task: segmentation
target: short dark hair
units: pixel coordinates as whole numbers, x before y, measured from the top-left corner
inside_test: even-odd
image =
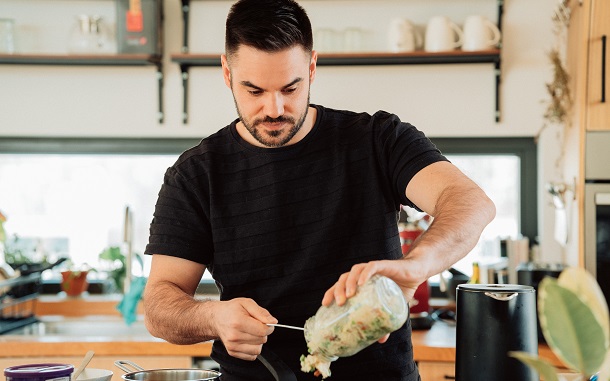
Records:
[[[302,46],[306,52],[312,53],[313,45],[313,40],[311,24],[306,12],[299,4],[292,0],[239,0],[230,9],[226,22],[225,49],[227,56],[233,55],[242,44],[267,52],[277,52],[298,45]]]

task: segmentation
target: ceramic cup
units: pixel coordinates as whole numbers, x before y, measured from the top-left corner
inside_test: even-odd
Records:
[[[435,52],[450,51],[460,47],[463,41],[463,33],[459,26],[445,16],[435,16],[430,19],[426,27],[425,42],[425,50],[429,52]]]
[[[412,52],[419,48],[422,44],[422,37],[410,20],[399,18],[391,20],[388,33],[389,47],[390,52]]]
[[[474,51],[491,49],[500,42],[501,35],[497,26],[482,15],[471,15],[466,18],[463,29],[464,39],[462,50],[467,51]]]
[[[14,41],[14,20],[9,18],[0,18],[0,53],[11,54],[15,52]]]
[[[341,44],[339,40],[340,36],[339,32],[333,29],[329,28],[321,28],[316,30],[314,40],[314,45],[316,50],[320,52],[336,52],[340,50],[340,46]]]

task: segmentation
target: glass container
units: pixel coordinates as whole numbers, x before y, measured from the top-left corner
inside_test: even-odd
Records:
[[[330,363],[340,357],[345,357],[353,355],[404,325],[409,314],[409,308],[401,289],[397,284],[387,277],[376,275],[363,285],[359,287],[355,295],[348,299],[344,305],[340,306],[334,303],[327,307],[321,306],[315,315],[307,320],[305,324],[305,335],[310,355],[301,359],[303,371],[313,371],[315,367],[324,376],[328,376]]]

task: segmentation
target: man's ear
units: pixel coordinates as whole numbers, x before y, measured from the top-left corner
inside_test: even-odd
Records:
[[[223,54],[221,56],[221,62],[224,80],[227,87],[231,88],[231,75],[229,67],[226,56],[227,55]]]
[[[312,53],[309,69],[310,84],[313,83],[316,75],[317,60],[318,56],[317,51],[313,50]]]

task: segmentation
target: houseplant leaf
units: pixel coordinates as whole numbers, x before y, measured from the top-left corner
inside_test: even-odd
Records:
[[[574,292],[560,285],[556,279],[548,277],[539,282],[539,319],[544,336],[548,344],[556,355],[569,367],[589,376],[597,372],[603,363],[608,347],[604,329],[589,306],[582,301]]]
[[[598,379],[600,381],[610,381],[610,351],[608,351],[604,362],[599,372]]]
[[[598,320],[604,329],[606,340],[609,340],[609,315],[608,308],[605,297],[598,284],[595,278],[583,268],[573,267],[563,270],[558,279],[559,285],[573,291],[586,304],[590,307],[594,315]]]
[[[531,354],[524,352],[520,352],[512,351],[508,353],[511,357],[516,358],[527,365],[533,368],[541,375],[542,375],[545,381],[558,381],[557,371],[555,367],[549,362],[543,359]]]

